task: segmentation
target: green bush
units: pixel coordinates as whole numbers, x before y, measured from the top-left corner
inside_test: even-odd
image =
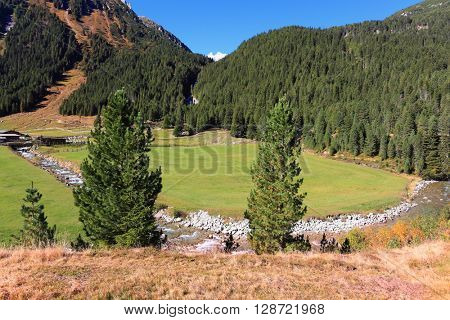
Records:
[[[412,224],[413,228],[417,228],[418,229],[422,232],[426,239],[434,239],[438,236],[439,226],[439,218],[434,214],[429,214],[427,215],[422,215],[414,219],[411,224]]]
[[[387,244],[387,247],[391,249],[400,248],[403,246],[403,242],[396,237],[392,237]]]
[[[355,251],[359,251],[364,249],[368,246],[367,239],[365,234],[361,229],[357,229],[355,228],[350,231],[347,235],[347,237],[349,241],[350,247]]]

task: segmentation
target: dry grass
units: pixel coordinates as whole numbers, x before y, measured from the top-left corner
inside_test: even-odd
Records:
[[[63,79],[51,87],[47,89],[48,93],[36,107],[35,111],[20,113],[15,114],[0,118],[0,128],[16,129],[20,131],[38,135],[45,130],[65,130],[66,132],[72,130],[91,130],[96,117],[65,116],[59,115],[59,109],[64,100],[66,99],[83,84],[86,80],[84,73],[78,69],[72,69],[64,74]]]
[[[372,251],[347,255],[329,254],[299,254],[267,256],[245,255],[228,256],[223,254],[182,254],[170,252],[157,252],[150,249],[99,251],[73,253],[61,248],[38,250],[0,250],[0,298],[7,299],[103,299],[107,298],[122,299],[435,299],[450,298],[450,244],[445,242],[430,242],[419,246],[393,250]]]

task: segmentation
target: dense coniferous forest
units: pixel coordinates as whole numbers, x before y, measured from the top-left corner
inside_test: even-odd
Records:
[[[179,134],[185,130],[199,132],[212,126],[230,129],[233,135],[239,137],[258,138],[269,110],[285,95],[293,109],[295,123],[302,132],[304,145],[309,148],[330,153],[349,152],[355,155],[379,156],[383,160],[396,163],[399,171],[444,179],[448,177],[450,81],[448,63],[450,53],[449,32],[450,1],[429,0],[400,12],[383,21],[374,21],[321,30],[297,27],[288,27],[261,34],[245,42],[233,53],[217,63],[209,64],[210,59],[193,53],[170,33],[158,30],[157,24],[141,19],[121,0],[51,0],[55,8],[65,10],[82,24],[97,10],[103,11],[108,20],[109,35],[86,33],[88,44],[77,45],[73,32],[48,10],[17,0],[0,0],[0,116],[28,110],[43,96],[46,88],[76,63],[87,74],[87,82],[61,105],[61,113],[69,115],[95,115],[106,102],[109,94],[123,87],[148,120],[162,120],[165,127],[174,126]],[[15,25],[4,38],[5,27],[12,15]]]
[[[15,1],[7,1],[1,0],[0,3],[9,15],[13,14],[15,24],[11,31],[5,35],[6,50],[0,58],[0,116],[27,110],[36,103],[45,91],[46,87],[54,83],[56,79],[76,61],[80,59],[78,46],[72,32],[52,14],[41,8],[32,6],[28,7]]]
[[[146,25],[127,5],[118,0],[50,0],[55,8],[65,10],[79,21],[97,10],[103,10],[110,21],[108,26],[113,38],[106,39],[103,34],[93,34],[85,33],[89,38],[88,45],[77,45],[72,32],[54,15],[39,6],[27,6],[19,1],[7,0],[0,0],[0,4],[6,8],[0,20],[5,21],[15,11],[14,18],[16,25],[6,37],[6,54],[0,58],[0,72],[5,75],[0,81],[3,89],[0,93],[0,115],[26,111],[38,101],[45,92],[45,88],[51,85],[66,70],[74,66],[75,61],[87,73],[88,81],[60,107],[63,114],[73,114],[88,115],[97,114],[99,108],[106,103],[108,96],[117,89],[125,88],[147,118],[158,120],[164,115],[184,105],[191,94],[191,89],[202,66],[209,62],[208,58],[193,53],[177,39],[167,32],[162,32],[150,24]],[[47,23],[51,26],[42,31]]]
[[[61,114],[93,115],[97,114],[101,106],[105,105],[110,94],[119,89],[124,88],[131,97],[147,119],[160,120],[165,114],[175,114],[177,109],[181,109],[191,95],[191,89],[201,68],[210,60],[200,55],[192,54],[186,46],[180,44],[180,41],[167,32],[161,32],[155,27],[148,23],[144,24],[128,7],[121,3],[110,7],[109,14],[119,19],[121,28],[116,30],[110,30],[117,36],[124,35],[134,45],[130,48],[126,46],[117,49],[98,36],[94,36],[91,43],[92,48],[85,57],[84,66],[88,81],[61,106]],[[99,8],[104,9],[106,2],[97,1],[92,8]],[[89,14],[89,10],[82,10],[82,15]]]
[[[396,159],[399,171],[410,173],[414,172],[434,178],[444,178],[448,176],[450,85],[448,66],[450,44],[448,40],[450,8],[449,1],[427,1],[421,4],[405,10],[383,21],[368,22],[323,30],[294,27],[289,27],[261,34],[243,43],[238,50],[223,60],[204,68],[194,89],[194,96],[201,102],[186,113],[186,120],[189,126],[197,132],[211,126],[219,126],[230,129],[233,135],[240,137],[258,138],[258,128],[264,127],[267,111],[285,94],[294,109],[297,124],[302,129],[304,146],[320,151],[328,150],[332,154],[342,150],[356,155],[379,156],[383,159]]]
[[[108,45],[97,43],[100,48],[92,51],[95,55],[90,55],[87,61],[88,73],[88,81],[63,104],[61,110],[62,114],[71,114],[94,115],[98,113],[98,108],[105,104],[110,94],[119,88],[124,88],[133,99],[142,112],[146,119],[159,120],[165,115],[175,113],[177,108],[182,108],[191,94],[191,87],[195,82],[201,67],[207,63],[207,59],[199,55],[195,55],[173,45],[160,45],[156,47],[149,45],[141,45],[132,49],[111,50]]]

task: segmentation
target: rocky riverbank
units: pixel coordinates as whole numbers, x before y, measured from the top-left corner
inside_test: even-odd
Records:
[[[436,181],[428,180],[421,180],[415,187],[413,191],[411,200],[402,202],[397,206],[387,209],[381,213],[357,214],[350,214],[331,216],[325,219],[311,218],[306,220],[302,220],[296,223],[292,231],[296,234],[307,233],[338,233],[348,231],[357,227],[362,228],[372,225],[385,223],[407,213],[411,209],[418,205],[412,200],[424,189]],[[167,214],[167,210],[163,210],[157,213],[157,217],[167,223],[173,223],[181,225],[185,227],[190,227],[212,232],[219,234],[232,234],[237,238],[244,238],[250,232],[248,219],[239,220],[227,219],[220,216],[212,216],[207,212],[202,210],[190,213],[185,219],[179,218],[173,218]]]

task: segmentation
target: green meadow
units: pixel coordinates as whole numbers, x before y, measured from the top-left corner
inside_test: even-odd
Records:
[[[185,210],[205,209],[213,213],[229,216],[241,216],[246,207],[246,199],[251,188],[250,167],[256,157],[257,144],[245,140],[232,138],[224,131],[207,132],[193,137],[174,138],[168,130],[154,130],[155,139],[151,153],[152,167],[161,166],[163,173],[163,191],[160,195],[159,201],[173,207]],[[382,209],[399,201],[405,191],[409,179],[385,171],[334,160],[327,159],[310,153],[304,153],[302,161],[304,184],[302,189],[308,193],[306,203],[310,209],[309,215],[324,216],[329,214]],[[43,152],[60,159],[80,164],[87,155],[86,147],[55,147],[53,148],[40,148]]]
[[[57,180],[51,175],[44,171],[34,166],[26,160],[16,155],[8,147],[0,147],[0,242],[10,242],[12,234],[16,235],[22,226],[22,218],[20,212],[22,201],[25,195],[25,189],[30,186],[32,181],[43,195],[42,202],[45,206],[45,210],[48,216],[48,221],[50,225],[57,224],[58,237],[69,239],[81,231],[81,225],[78,221],[77,211],[73,203],[73,199],[71,190]]]
[[[200,209],[206,210],[213,214],[234,217],[241,217],[246,207],[247,196],[251,188],[250,166],[256,157],[257,144],[230,138],[220,132],[207,134],[203,137],[175,138],[169,136],[165,138],[164,130],[158,134],[151,152],[152,167],[161,166],[163,173],[163,190],[157,202],[186,211]],[[385,171],[334,160],[327,159],[310,153],[304,153],[302,161],[304,183],[302,187],[302,192],[307,192],[306,203],[309,209],[308,216],[325,216],[331,214],[379,210],[399,202],[404,194],[409,179]],[[0,148],[0,159],[0,239],[18,230],[21,224],[20,205],[25,189],[32,179],[44,196],[44,202],[50,223],[56,224],[61,232],[75,235],[81,229],[77,217],[77,210],[74,206],[71,191],[49,174],[35,167],[6,148]],[[79,164],[87,155],[87,147],[42,147],[40,151],[59,159]]]

